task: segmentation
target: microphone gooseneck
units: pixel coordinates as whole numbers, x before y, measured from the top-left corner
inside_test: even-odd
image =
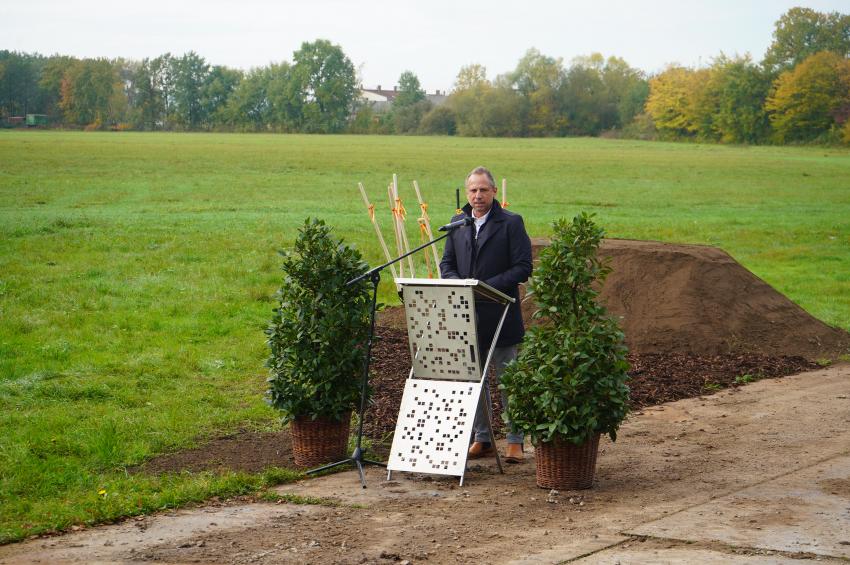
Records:
[[[462,219],[451,222],[438,228],[438,231],[446,231],[458,228],[459,227],[472,225],[474,223],[474,219],[470,216],[464,216]]]

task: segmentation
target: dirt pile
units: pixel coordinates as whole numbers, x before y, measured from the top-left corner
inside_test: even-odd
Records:
[[[631,240],[605,239],[599,252],[610,259],[611,272],[599,297],[612,315],[619,318],[631,352],[639,354],[671,354],[718,355],[748,353],[770,356],[799,356],[810,360],[833,359],[850,352],[850,334],[818,320],[741,265],[725,252],[714,247]],[[405,329],[403,308],[387,308],[379,317],[379,324],[400,329]],[[535,308],[532,300],[523,303],[523,315],[527,325]],[[535,259],[548,240],[535,237],[532,242]]]
[[[738,263],[724,251],[713,247],[644,241],[606,239],[599,252],[610,259],[612,270],[599,296],[611,314],[619,317],[630,349],[634,353],[690,353],[698,355],[718,355],[740,353],[753,353],[770,356],[801,356],[810,360],[833,359],[850,351],[850,334],[819,321]],[[548,240],[536,238],[533,242],[535,257]],[[524,305],[524,314],[527,320],[535,307],[528,300]]]

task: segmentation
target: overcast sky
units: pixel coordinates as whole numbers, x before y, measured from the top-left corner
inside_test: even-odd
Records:
[[[237,2],[218,0],[149,0],[138,2],[95,0],[0,0],[0,49],[90,57],[152,58],[167,52],[178,55],[193,49],[210,63],[245,69],[291,58],[302,42],[323,38],[340,45],[358,69],[364,87],[391,87],[405,69],[414,71],[427,91],[451,89],[460,66],[472,63],[484,64],[490,78],[512,69],[528,48],[535,47],[546,55],[563,58],[567,63],[574,57],[595,52],[623,57],[630,65],[652,73],[673,62],[690,66],[707,65],[713,56],[750,53],[758,62],[771,42],[774,21],[792,6],[805,6],[821,11],[850,12],[849,1],[731,0],[653,0],[535,1],[501,2],[474,0],[407,2],[400,0],[347,1],[343,0],[244,0]]]

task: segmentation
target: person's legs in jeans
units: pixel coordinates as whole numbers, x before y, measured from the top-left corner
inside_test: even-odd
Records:
[[[506,366],[511,360],[516,358],[518,349],[517,345],[502,347],[497,347],[494,349],[490,364],[493,366],[497,385]],[[479,404],[473,426],[474,434],[474,441],[479,442],[490,442],[489,428],[487,420],[487,413],[483,402]],[[510,425],[506,422],[510,430],[507,434],[508,443],[523,444],[523,434],[514,432],[510,429]],[[500,390],[503,408],[507,406],[507,399],[504,391]],[[484,384],[485,390],[489,390],[489,379],[485,379]]]

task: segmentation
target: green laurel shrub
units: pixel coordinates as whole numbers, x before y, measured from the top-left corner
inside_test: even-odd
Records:
[[[505,417],[515,429],[523,431],[535,443],[552,441],[556,436],[575,444],[582,444],[596,433],[608,434],[614,441],[620,424],[627,414],[629,400],[627,350],[619,325],[596,300],[600,288],[611,268],[596,255],[605,231],[595,224],[590,214],[582,213],[569,222],[562,218],[553,223],[554,233],[550,245],[542,250],[530,287],[538,307],[533,317],[545,322],[529,329],[517,360],[508,366],[501,379],[501,387],[506,391],[508,399]]]
[[[340,420],[359,406],[362,372],[370,323],[371,296],[369,282],[365,280],[349,287],[344,284],[369,269],[359,251],[332,236],[330,228],[320,219],[307,219],[300,229],[292,250],[282,251],[284,279],[276,297],[278,304],[266,333],[270,354],[266,364],[270,368],[268,402],[280,411],[283,423],[287,423],[300,416]]]

